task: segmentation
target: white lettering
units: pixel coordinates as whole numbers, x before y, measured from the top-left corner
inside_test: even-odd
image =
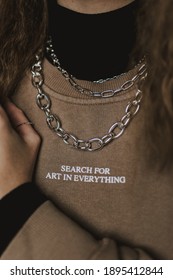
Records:
[[[84,182],[90,182],[88,181],[92,182],[104,184],[125,184],[126,182],[126,178],[124,177],[120,177],[108,176],[108,177],[106,176],[85,176],[86,179],[84,179]],[[89,179],[87,179],[87,177],[91,178]]]
[[[105,183],[113,183],[113,177],[109,176],[111,177],[105,177]]]
[[[74,181],[79,181],[78,176],[79,175],[74,175]]]
[[[86,174],[90,173],[91,174],[93,170],[92,167],[88,167],[72,166],[68,166],[62,165],[61,168],[61,172],[74,173],[79,173]]]
[[[110,174],[110,169],[108,168],[101,168],[95,167],[94,172],[94,174],[99,174],[97,173],[102,174]]]
[[[46,176],[46,179],[51,179],[51,174],[49,172]]]
[[[61,179],[62,174],[60,173],[50,173],[50,172],[46,175],[46,179],[59,180]]]
[[[61,172],[65,172],[65,166],[63,164],[61,167]]]
[[[75,166],[61,165],[61,172],[63,173],[59,173],[51,172],[53,173],[48,172],[45,179],[54,180],[72,181],[77,182],[95,183],[106,184],[125,184],[126,182],[126,177],[124,176],[103,176],[106,175],[110,175],[110,168],[96,167],[91,167],[83,166],[85,167]],[[98,176],[96,175],[95,176],[91,175],[81,175],[83,174],[98,174]],[[68,174],[70,173],[79,173],[77,174]]]
[[[72,181],[72,175],[70,174],[64,174],[63,179],[65,181]]]
[[[127,183],[126,182],[126,177],[122,176],[121,178],[120,176],[120,182],[123,184]]]

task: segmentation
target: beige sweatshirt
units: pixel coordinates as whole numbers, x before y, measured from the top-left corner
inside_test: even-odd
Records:
[[[21,107],[32,122],[42,138],[42,143],[35,174],[35,180],[39,187],[48,197],[49,201],[44,203],[40,208],[35,211],[12,241],[3,254],[2,259],[173,259],[173,176],[171,171],[161,173],[147,161],[147,146],[145,136],[145,122],[147,118],[147,108],[145,104],[145,92],[140,111],[134,118],[120,138],[111,142],[101,150],[93,152],[79,151],[67,145],[54,133],[47,126],[44,113],[38,107],[35,100],[37,92],[31,82],[31,75],[29,71],[13,99],[17,105]],[[44,89],[50,96],[52,103],[52,111],[58,115],[65,130],[72,133],[81,139],[86,139],[103,136],[114,123],[122,118],[128,102],[133,99],[136,93],[136,86],[129,90],[111,98],[104,99],[89,97],[78,92],[68,83],[57,69],[45,59],[44,64],[44,72],[45,80]],[[77,81],[83,86],[96,91],[119,87],[127,80],[133,77],[137,70],[136,68],[126,74],[116,79],[102,84],[96,84],[86,81]]]

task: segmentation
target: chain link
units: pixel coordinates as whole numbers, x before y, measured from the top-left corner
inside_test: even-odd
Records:
[[[42,86],[44,82],[42,67],[42,62],[37,54],[36,59],[36,63],[32,67],[31,71],[32,75],[32,84],[37,90],[36,102],[39,108],[45,113],[46,119],[47,124],[50,130],[54,132],[57,136],[61,138],[65,144],[82,151],[88,151],[90,152],[99,150],[114,140],[120,138],[131,121],[138,112],[140,108],[140,104],[142,99],[142,92],[139,88],[137,91],[134,100],[129,101],[125,109],[125,113],[122,117],[120,121],[116,121],[108,130],[108,131],[104,136],[100,137],[96,137],[86,140],[79,139],[74,135],[64,130],[61,125],[61,122],[58,116],[51,111],[51,101],[47,93],[43,92]],[[144,80],[147,76],[146,69],[144,71],[144,66],[142,65],[139,70],[138,75],[140,78],[140,80]],[[131,81],[127,81],[124,85],[125,89],[130,88]],[[108,90],[101,93],[110,95],[112,92]],[[138,80],[137,75],[134,78],[134,80]]]
[[[94,97],[110,98],[121,92],[129,90],[132,87],[137,83],[146,71],[146,64],[144,63],[145,59],[142,59],[135,67],[135,68],[142,64],[137,73],[132,79],[127,81],[121,85],[118,89],[111,89],[99,92],[96,92],[86,88],[81,87],[75,80],[76,80],[76,78],[70,74],[64,69],[62,68],[59,60],[57,57],[53,48],[52,40],[50,37],[47,42],[46,51],[49,56],[51,59],[53,64],[61,73],[64,77],[70,84],[73,88],[82,94],[85,94]],[[103,83],[108,81],[113,80],[125,75],[127,73],[120,74],[122,75],[111,77],[113,78],[101,79],[97,81],[94,81],[94,83]]]

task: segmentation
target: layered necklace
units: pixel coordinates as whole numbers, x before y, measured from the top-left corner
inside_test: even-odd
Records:
[[[33,86],[37,89],[36,102],[40,110],[44,112],[46,120],[47,125],[51,131],[55,133],[65,144],[70,146],[75,149],[82,151],[87,151],[91,152],[99,150],[103,148],[113,141],[121,137],[130,123],[139,111],[141,104],[142,96],[142,92],[140,88],[141,82],[144,81],[147,75],[147,69],[145,59],[143,59],[134,67],[137,69],[136,73],[132,78],[121,85],[120,87],[99,92],[94,91],[81,87],[77,82],[75,78],[64,69],[61,66],[60,62],[55,53],[52,43],[51,38],[47,42],[46,50],[51,59],[53,64],[57,69],[70,84],[71,86],[81,94],[88,95],[93,98],[109,98],[126,91],[133,87],[134,85],[138,85],[134,98],[128,102],[124,110],[124,113],[121,118],[117,120],[110,126],[105,134],[101,136],[95,136],[89,139],[81,139],[72,133],[70,133],[63,128],[60,118],[56,114],[55,115],[51,109],[52,102],[49,96],[43,89],[44,79],[42,61],[41,55],[37,54],[35,58],[35,62],[31,69],[32,78],[32,82]],[[126,75],[128,73],[123,73],[123,74],[109,78],[105,79],[101,79],[92,83],[104,83],[111,80],[114,80]]]
[[[93,91],[89,89],[81,87],[77,82],[77,79],[72,75],[67,72],[67,70],[63,69],[57,56],[53,47],[52,41],[51,36],[47,42],[46,49],[47,54],[49,57],[52,63],[61,73],[74,89],[78,91],[79,93],[89,95],[87,96],[96,97],[107,98],[112,97],[118,94],[131,88],[134,84],[138,82],[143,74],[146,70],[145,59],[143,59],[134,67],[136,68],[140,66],[138,65],[142,65],[138,72],[132,79],[127,81],[124,83],[118,88],[105,90],[106,91],[97,92],[99,91]],[[96,81],[93,81],[93,83],[102,83],[119,78],[127,74],[128,73],[122,73],[121,75],[110,77],[112,78],[100,79]]]
[[[142,59],[134,68],[134,76],[116,87],[100,91],[92,90],[92,85],[96,90],[97,84],[106,83],[109,81],[115,81],[123,76],[123,82],[127,74],[126,72],[120,75],[112,75],[112,73],[120,73],[125,65],[134,43],[136,39],[136,12],[138,8],[138,1],[134,1],[128,5],[120,9],[107,13],[92,15],[81,14],[67,9],[58,5],[56,0],[48,1],[49,25],[49,33],[52,34],[54,45],[51,38],[48,38],[45,50],[47,58],[61,74],[66,81],[76,91],[82,96],[87,96],[91,99],[113,98],[128,91],[134,87],[136,91],[133,98],[127,103],[124,109],[124,114],[110,125],[104,135],[96,135],[89,139],[82,139],[74,134],[66,130],[59,116],[52,111],[52,103],[50,98],[43,88],[44,82],[43,67],[42,62],[43,58],[42,54],[37,54],[31,70],[32,76],[32,85],[37,89],[36,102],[39,108],[45,115],[47,125],[51,131],[67,145],[77,150],[91,152],[100,150],[123,135],[126,129],[139,111],[142,99],[141,82],[147,77],[147,69],[145,59]],[[85,50],[90,53],[89,59],[83,54],[84,63],[81,61],[76,61],[78,57],[82,58],[78,52],[84,50],[81,45],[85,45]],[[85,80],[85,74],[88,82],[95,79],[91,84],[91,88],[85,88],[80,85],[80,80]],[[111,58],[118,64],[114,67]],[[57,25],[61,27],[58,33],[56,29]],[[98,77],[103,76],[103,79],[97,79],[91,77]],[[76,70],[76,63],[79,63],[79,68]],[[79,28],[79,22],[82,29],[82,34]],[[104,50],[104,57],[100,50]],[[105,76],[108,71],[110,77]],[[76,73],[74,76],[68,72]],[[124,18],[127,22],[124,26]],[[93,60],[93,68],[90,66]],[[70,45],[70,52],[67,51]],[[59,59],[56,53],[61,57]],[[65,69],[73,69],[68,71]]]

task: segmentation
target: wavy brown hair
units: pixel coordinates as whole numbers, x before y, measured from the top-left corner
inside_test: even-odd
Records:
[[[139,2],[138,27],[138,36],[134,54],[134,59],[138,57],[142,57],[144,53],[148,55],[148,70],[149,74],[144,87],[146,98],[148,111],[147,128],[150,150],[156,155],[158,160],[162,159],[162,162],[168,161],[173,158],[173,27],[172,0],[135,0]],[[34,58],[33,54],[37,52],[40,47],[43,47],[47,36],[48,23],[47,0],[0,0],[0,90],[1,96],[13,94],[18,84],[21,80],[26,71],[31,65]]]
[[[0,88],[1,96],[6,95],[11,95],[14,91],[19,82],[22,78],[24,74],[26,69],[30,66],[34,58],[33,54],[43,45],[46,37],[48,16],[47,9],[47,4],[46,0],[0,0],[0,74]]]
[[[148,58],[148,76],[144,88],[148,110],[146,123],[147,125],[146,130],[149,148],[150,152],[154,154],[151,159],[161,162],[163,166],[173,162],[173,19],[172,0],[139,0],[141,6],[138,15],[138,36],[135,50],[137,54],[142,54],[146,53]]]

